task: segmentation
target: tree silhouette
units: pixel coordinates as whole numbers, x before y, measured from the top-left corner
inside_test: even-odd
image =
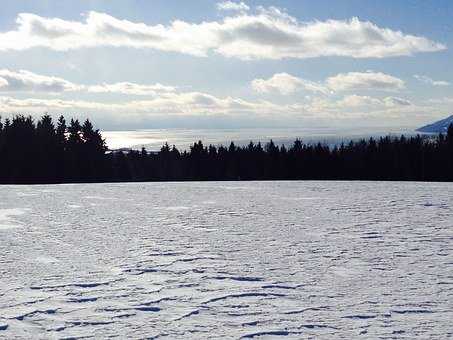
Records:
[[[404,180],[431,181],[453,181],[453,124],[445,134],[436,136],[386,137],[365,139],[331,147],[321,144],[305,144],[297,138],[290,147],[276,145],[271,139],[265,146],[251,142],[245,146],[237,146],[232,142],[228,147],[211,145],[206,146],[200,141],[193,144],[189,150],[181,152],[175,147],[165,143],[159,152],[135,151],[125,152],[108,150],[100,132],[87,119],[82,126],[78,120],[70,119],[69,127],[62,115],[55,124],[49,115],[45,115],[35,123],[30,116],[18,115],[10,119],[0,120],[0,183],[52,183],[75,182],[128,181],[213,180]]]

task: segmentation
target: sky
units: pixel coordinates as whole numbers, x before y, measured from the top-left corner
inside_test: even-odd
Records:
[[[162,0],[35,0],[3,0],[0,15],[0,114],[4,117],[18,113],[27,113],[38,117],[44,113],[89,118],[101,129],[112,130],[167,128],[242,128],[271,127],[286,128],[417,127],[453,113],[453,20],[453,2],[449,0],[426,1],[420,0],[377,0],[219,1],[197,0],[190,1]]]

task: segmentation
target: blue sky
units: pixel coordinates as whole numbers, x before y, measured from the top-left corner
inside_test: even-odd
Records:
[[[91,117],[103,129],[116,129],[167,127],[245,127],[284,126],[414,127],[445,116],[453,111],[453,70],[451,66],[453,39],[453,3],[449,1],[390,1],[386,0],[316,1],[146,1],[89,0],[85,1],[19,1],[3,1],[0,16],[0,113],[4,116],[17,112],[28,112],[37,116],[45,112]]]

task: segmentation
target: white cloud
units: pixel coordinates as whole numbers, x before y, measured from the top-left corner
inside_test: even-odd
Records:
[[[104,103],[75,100],[49,99],[30,98],[24,99],[20,99],[3,96],[0,99],[0,112],[12,113],[17,112],[21,113],[26,111],[28,113],[41,112],[45,112],[49,110],[111,110],[115,108],[115,104],[108,104]]]
[[[7,80],[5,79],[0,77],[0,92],[2,88],[4,88],[8,87],[9,84]]]
[[[139,84],[128,82],[118,82],[120,83],[109,84],[105,83],[101,85],[94,85],[87,88],[88,92],[99,93],[118,93],[132,95],[157,95],[158,93],[169,92],[175,92],[176,88],[172,86],[167,86],[157,83],[158,84],[148,85]]]
[[[253,89],[259,93],[267,93],[278,92],[285,95],[291,94],[302,89],[304,90],[326,94],[343,91],[372,90],[380,90],[393,91],[403,89],[405,85],[404,81],[398,78],[382,73],[368,72],[357,72],[341,73],[326,79],[325,83],[318,83],[307,80],[285,73],[274,74],[270,79],[254,79],[251,84]]]
[[[302,79],[291,75],[287,73],[279,73],[274,75],[268,79],[256,79],[252,81],[252,87],[256,92],[263,93],[267,93],[278,92],[284,95],[288,95],[293,93],[301,89],[304,89],[311,92],[316,92],[325,93],[328,91],[323,85],[313,82]]]
[[[382,105],[382,102],[378,99],[368,96],[363,96],[357,95],[353,94],[355,95],[350,95],[346,96],[342,99],[336,102],[336,106],[343,108],[352,108],[370,106],[375,106]]]
[[[449,82],[445,81],[434,80],[426,76],[420,75],[414,75],[414,78],[420,81],[433,86],[449,86],[450,84]]]
[[[383,100],[385,104],[386,105],[390,107],[407,106],[409,106],[413,104],[408,100],[403,98],[395,97],[387,97]]]
[[[350,72],[348,73],[342,73],[332,77],[330,77],[325,81],[328,87],[335,91],[367,90],[399,90],[404,88],[405,84],[403,80],[380,72]]]
[[[282,106],[265,101],[250,102],[242,99],[229,97],[221,98],[209,94],[198,92],[189,92],[185,93],[168,93],[162,94],[154,98],[145,100],[136,100],[117,103],[76,100],[50,99],[40,99],[34,98],[22,99],[18,99],[10,97],[0,97],[0,112],[10,113],[19,112],[52,112],[62,110],[73,112],[81,110],[95,112],[106,112],[116,116],[120,115],[137,114],[145,116],[157,116],[174,115],[189,116],[212,115],[227,114],[225,115],[256,114],[273,115],[288,111],[286,106]]]
[[[224,1],[224,2],[217,3],[217,6],[218,10],[225,11],[232,11],[245,12],[250,10],[250,7],[243,2]]]
[[[349,95],[337,100],[330,97],[317,97],[300,102],[289,104],[279,104],[267,101],[249,101],[238,98],[214,96],[210,94],[198,92],[186,93],[165,93],[151,99],[120,102],[115,103],[79,100],[43,99],[36,98],[20,99],[0,96],[0,112],[8,116],[15,113],[25,113],[40,116],[45,112],[57,116],[63,113],[84,119],[85,114],[99,124],[112,124],[118,127],[123,127],[132,125],[136,127],[145,127],[156,122],[182,122],[188,126],[207,119],[213,124],[232,118],[241,127],[241,122],[252,121],[259,126],[263,124],[279,124],[283,121],[289,124],[310,124],[315,121],[332,124],[344,124],[351,120],[356,124],[370,125],[382,123],[384,118],[387,125],[413,124],[415,126],[435,112],[444,112],[447,104],[413,105],[408,105],[389,98],[380,99],[367,96]]]
[[[347,95],[342,98],[337,100],[333,100],[328,98],[313,98],[310,104],[310,110],[317,112],[320,114],[327,113],[327,112],[332,113],[344,114],[346,116],[353,113],[360,112],[367,112],[371,113],[377,109],[383,107],[383,102],[379,99],[373,97],[367,96],[362,96],[354,94],[352,95]]]
[[[410,106],[414,108],[412,103],[409,100],[397,97],[386,97],[381,99],[375,97],[353,94],[351,95],[347,95],[340,99],[334,100],[327,98],[314,98],[310,104],[310,110],[321,113],[326,112],[335,112],[347,116],[351,114],[359,112],[373,114],[379,111],[384,117],[386,111],[390,110],[394,113],[398,110]]]
[[[222,117],[230,116],[236,119],[264,117],[278,120],[306,118],[315,119],[342,119],[373,116],[378,117],[398,117],[399,113],[409,114],[417,109],[426,112],[405,99],[397,97],[378,98],[354,94],[338,99],[334,96],[324,96],[330,90],[323,84],[315,83],[284,73],[277,74],[267,80],[257,79],[252,83],[257,91],[266,92],[278,92],[287,94],[303,89],[322,95],[321,97],[306,97],[303,101],[289,104],[280,104],[264,100],[249,101],[241,98],[221,97],[201,92],[180,92],[178,88],[159,84],[140,84],[125,82],[96,85],[78,85],[60,78],[43,76],[26,71],[18,71],[0,70],[0,88],[7,88],[11,91],[50,93],[73,91],[78,91],[78,95],[86,95],[90,93],[120,93],[130,95],[147,96],[143,99],[118,102],[46,98],[28,98],[22,99],[6,96],[0,96],[0,112],[9,114],[26,112],[38,115],[47,112],[58,114],[63,113],[82,112],[94,117],[103,117],[110,121],[127,121],[131,119],[138,122],[148,119],[167,119],[167,117]]]
[[[410,35],[387,28],[382,28],[370,22],[362,21],[358,19],[317,21],[304,23],[275,8],[261,9],[257,14],[243,14],[227,17],[221,21],[190,23],[179,20],[174,21],[169,25],[150,25],[118,19],[107,14],[96,12],[89,12],[84,21],[69,21],[57,18],[47,18],[28,13],[20,13],[17,18],[17,29],[0,34],[0,50],[22,50],[34,47],[43,47],[58,51],[101,46],[145,48],[183,53],[198,56],[205,56],[213,52],[229,57],[248,59],[309,58],[324,56],[345,56],[357,58],[378,58],[409,55],[420,52],[431,52],[445,50],[446,46],[423,37]]]
[[[120,82],[111,84],[105,83],[98,85],[87,86],[73,83],[62,78],[42,75],[25,70],[13,71],[6,69],[0,69],[0,92],[39,92],[56,94],[57,93],[72,91],[84,91],[92,93],[115,93],[131,95],[142,95],[155,96],[161,93],[176,92],[176,87],[172,86],[163,85],[159,83],[153,84],[139,84],[128,82]]]
[[[442,98],[432,98],[427,100],[428,103],[431,104],[449,104],[447,105],[453,104],[453,97],[444,97]]]
[[[73,91],[80,90],[84,87],[72,83],[61,78],[41,75],[36,74],[28,71],[22,70],[16,72],[5,69],[0,69],[0,92],[41,92],[56,93],[66,91]]]

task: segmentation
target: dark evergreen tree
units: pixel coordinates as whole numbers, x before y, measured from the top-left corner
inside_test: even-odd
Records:
[[[201,141],[192,144],[189,151],[180,152],[175,146],[171,147],[166,143],[159,152],[135,151],[126,152],[108,151],[100,132],[87,119],[82,126],[78,120],[72,119],[68,127],[63,116],[59,117],[56,127],[49,115],[44,115],[36,124],[30,116],[17,115],[11,119],[0,120],[0,183],[51,183],[74,182],[199,180],[313,180],[406,180],[429,181],[453,181],[453,124],[446,133],[433,137],[413,136],[387,137],[355,141],[332,147],[322,144],[305,144],[297,139],[290,148],[276,145],[272,140],[263,147],[252,142],[245,146],[236,146],[233,142],[227,147],[210,145],[205,147]]]

